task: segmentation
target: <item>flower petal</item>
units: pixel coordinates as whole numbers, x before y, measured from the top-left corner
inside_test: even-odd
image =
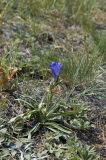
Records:
[[[50,68],[52,72],[53,77],[56,78],[58,77],[62,66],[62,64],[58,62],[53,62],[50,64]]]

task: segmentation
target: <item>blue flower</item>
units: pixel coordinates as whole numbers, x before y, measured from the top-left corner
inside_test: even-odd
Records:
[[[62,66],[62,64],[58,62],[53,62],[50,64],[50,68],[52,72],[53,77],[56,78],[58,77]]]

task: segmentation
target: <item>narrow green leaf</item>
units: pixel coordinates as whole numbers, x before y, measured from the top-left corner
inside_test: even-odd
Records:
[[[67,127],[61,126],[61,125],[54,122],[52,123],[46,122],[45,125],[52,127],[65,133],[70,134],[71,133],[70,129],[66,128]]]

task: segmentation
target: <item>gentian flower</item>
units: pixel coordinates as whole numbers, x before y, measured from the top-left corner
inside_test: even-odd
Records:
[[[50,68],[52,72],[53,77],[56,78],[58,77],[62,66],[62,64],[58,62],[53,62],[50,64]]]

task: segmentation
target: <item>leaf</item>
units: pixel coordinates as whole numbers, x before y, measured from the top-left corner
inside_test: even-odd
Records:
[[[23,102],[33,109],[36,108],[32,105],[30,105],[32,104],[22,99],[15,99],[15,100]]]
[[[66,128],[67,127],[61,126],[61,125],[54,122],[50,123],[51,122],[47,122],[44,124],[48,126],[46,127],[50,126],[48,127],[52,127],[67,134],[70,134],[71,133],[70,129]]]
[[[19,114],[21,115],[11,118],[10,121],[7,123],[11,123],[21,120],[24,115],[25,114]]]
[[[27,138],[19,138],[19,141],[23,143],[25,143],[32,142]]]
[[[56,111],[55,110],[59,107],[59,104],[58,104],[60,100],[61,96],[50,109],[47,114],[47,117],[51,116],[52,113]]]
[[[15,146],[16,144],[16,148],[20,148],[22,145],[24,143],[18,140],[17,142],[16,140]]]
[[[8,78],[6,74],[4,69],[1,67],[0,68],[0,85],[1,85],[5,84],[8,80]]]
[[[1,144],[5,139],[4,137],[0,137],[0,146]]]
[[[12,150],[11,153],[13,157],[18,153],[14,150]]]
[[[15,68],[11,67],[12,68],[9,68],[8,80],[11,80],[18,70],[19,69]]]
[[[55,154],[56,158],[58,158],[59,159],[61,154],[62,154],[63,151],[60,147]]]
[[[20,160],[24,160],[24,153],[20,150],[19,150],[21,155],[20,158]]]
[[[12,67],[8,69],[8,74],[2,66],[0,66],[0,84],[1,86],[6,84],[7,82],[11,80],[16,73],[18,69],[16,68],[12,68]]]
[[[59,133],[59,131],[58,130],[53,128],[54,127],[47,126],[48,129],[55,133]]]
[[[38,131],[39,127],[40,127],[41,123],[37,123],[30,131],[28,134],[28,139],[31,139],[31,137],[34,132]]]
[[[7,131],[7,129],[5,128],[1,129],[0,128],[0,133],[3,134],[5,134]]]
[[[10,156],[9,150],[5,148],[2,149],[3,153],[3,156],[2,154],[1,159],[3,159],[3,158],[8,156],[9,154]]]

